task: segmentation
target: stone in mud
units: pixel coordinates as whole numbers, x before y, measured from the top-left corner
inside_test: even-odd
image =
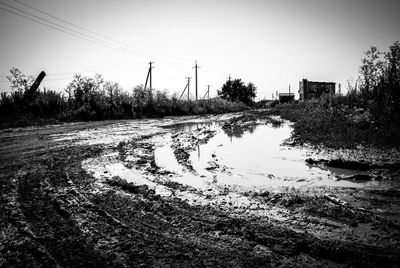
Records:
[[[220,167],[216,162],[212,161],[211,161],[207,163],[210,165],[204,169],[211,171],[212,170],[218,169]]]
[[[357,174],[349,176],[341,178],[345,180],[360,181],[365,181],[374,180],[376,177],[370,175],[364,174]]]
[[[323,159],[316,160],[311,158],[309,158],[305,160],[307,164],[314,165],[321,165],[329,167],[347,169],[355,170],[366,171],[372,168],[372,165],[369,164],[364,162],[358,161],[348,161],[341,159],[333,159],[329,160]]]
[[[331,167],[347,169],[355,170],[366,171],[372,168],[373,167],[369,164],[365,162],[357,161],[347,161],[340,159],[331,159],[333,160],[329,160],[326,164],[326,166]]]
[[[122,190],[127,192],[136,194],[137,193],[147,194],[148,191],[149,193],[149,189],[147,185],[136,185],[133,183],[128,182],[125,180],[117,176],[115,176],[111,178],[106,180],[105,182],[109,185],[111,186],[118,187]]]
[[[346,169],[353,170],[365,171],[369,171],[373,169],[384,169],[392,171],[395,171],[400,170],[400,164],[399,162],[389,163],[373,164],[375,163],[368,163],[364,161],[351,161],[340,159],[333,159],[329,160],[323,159],[315,159],[309,158],[305,160],[307,164],[314,165],[321,165],[329,167]]]
[[[298,195],[288,195],[283,198],[280,203],[284,206],[287,207],[289,207],[296,204],[300,204],[303,203],[303,199]]]
[[[344,201],[336,197],[335,195],[331,194],[325,194],[324,197],[329,201],[337,205],[341,205],[343,206],[347,205],[347,202]]]

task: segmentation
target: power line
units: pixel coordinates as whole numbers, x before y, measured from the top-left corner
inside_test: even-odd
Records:
[[[24,18],[35,22],[50,28],[60,31],[73,36],[89,41],[95,43],[99,45],[105,46],[110,48],[115,49],[115,48],[108,46],[98,42],[92,40],[75,34],[70,32],[68,32],[58,28],[51,25],[46,24],[37,20],[23,15],[8,9],[3,7],[0,7],[1,10],[3,10],[7,11],[16,15]],[[128,53],[118,50],[121,52],[128,54]]]
[[[98,42],[101,42],[108,45],[121,50],[125,48],[121,48],[109,42],[96,38],[80,32],[74,30],[59,24],[41,17],[15,7],[11,5],[6,4],[2,2],[0,2],[2,4],[8,7],[23,13],[29,15],[33,17],[51,24],[64,29],[68,31],[70,31],[76,34],[80,35]]]
[[[96,70],[87,70],[85,71],[80,71],[67,73],[63,73],[49,74],[46,76],[50,76],[67,75],[71,75],[90,72],[95,72]],[[46,77],[44,81],[57,81],[70,80],[74,78],[70,76],[69,77],[61,78],[52,78],[48,79]],[[129,71],[133,68],[129,68],[122,71],[115,71],[111,72],[99,73],[102,75],[107,75],[120,73],[124,73]],[[0,81],[1,82],[5,83],[10,81]],[[137,66],[140,64],[137,64],[133,66]],[[100,70],[102,69],[97,69],[98,70],[96,71]],[[8,77],[6,76],[5,76],[3,77]],[[110,69],[109,67],[108,70]],[[116,69],[115,67],[114,69]],[[106,68],[105,70],[107,70]]]
[[[52,76],[67,75],[79,73],[95,72],[100,71],[108,70],[125,69],[125,71],[112,72],[111,73],[125,72],[126,71],[130,70],[134,67],[145,64],[147,62],[143,62],[135,64],[132,65],[124,66],[109,68],[91,69],[87,70],[83,70],[72,72],[55,73],[47,74],[47,76]],[[100,73],[103,74],[109,74],[110,72],[105,72],[107,73]]]
[[[7,11],[16,15],[35,22],[48,27],[85,40],[113,49],[123,53],[132,55],[132,54],[122,48],[115,45],[109,42],[96,38],[90,36],[86,34],[82,33],[61,25],[42,18],[33,14],[14,7],[10,5],[0,2],[2,4],[13,9],[33,17],[35,18],[33,18],[26,16],[17,12],[4,7],[0,7],[0,9]],[[45,20],[46,23],[41,22]],[[65,29],[67,30],[62,30]]]
[[[73,23],[65,20],[40,9],[36,8],[21,1],[15,0],[14,1],[26,7],[27,7],[37,11],[43,14],[53,18],[60,21],[64,23],[75,27],[82,30],[98,36],[112,41],[116,43],[118,43],[124,46],[131,47],[135,49],[140,50],[146,52],[145,50],[131,45],[117,40],[104,35],[93,31]]]
[[[72,72],[52,73],[47,74],[46,76],[57,76],[70,75],[84,73],[94,72],[98,72],[108,70],[113,70],[124,69],[124,70],[108,72],[101,72],[102,75],[109,74],[121,73],[126,72],[135,68],[136,67],[144,64],[148,62],[143,62],[139,63],[125,66],[121,66],[110,68],[91,69],[87,70],[80,70]],[[0,78],[6,78],[9,76],[0,76]]]
[[[130,54],[125,48],[122,48],[111,43],[88,35],[64,26],[54,22],[33,14],[7,4],[0,1],[0,5],[1,4],[15,10],[11,10],[0,6],[0,10],[1,9],[31,21],[33,21],[42,25],[53,29],[79,38],[88,41],[110,48],[123,53]],[[55,18],[59,20],[74,26],[102,37],[109,38],[101,34],[96,33],[85,28],[72,23],[52,15],[46,12],[33,7],[22,2],[17,0],[13,0],[16,2],[45,14],[50,17]],[[112,39],[114,42],[123,43],[109,37],[110,41]],[[159,60],[174,63],[173,61],[169,60]],[[52,73],[48,75],[53,75]]]
[[[86,28],[73,23],[54,15],[40,9],[36,8],[21,1],[15,0],[14,1],[24,6],[32,9],[48,16],[64,23],[72,26],[92,34],[104,38],[102,39],[107,39],[121,46],[128,47],[132,48],[136,50],[142,51],[142,53],[147,55],[148,56],[157,55],[157,53],[152,52],[132,45],[115,39],[99,33],[93,31]],[[166,57],[158,55],[158,57],[162,57],[166,58]],[[171,63],[173,61],[167,60]]]
[[[0,0],[0,4],[7,7],[0,6],[0,9],[4,10],[13,14],[24,18],[28,20],[33,21],[42,25],[67,34],[107,47],[123,53],[130,54],[127,49],[120,45],[116,45],[112,43],[89,35],[54,22],[45,18],[36,15],[11,5],[4,3]],[[126,46],[134,47],[98,33],[92,31],[80,26],[67,21],[58,17],[17,0],[13,0],[16,2],[27,7],[37,11],[45,15],[63,22],[77,28],[106,39],[112,40],[112,42],[122,44]],[[50,76],[66,75],[71,74],[80,73],[78,72],[73,72],[69,73],[63,73],[47,74]],[[70,78],[56,78],[54,79],[46,79],[47,81],[62,80],[66,80]],[[196,100],[197,98],[197,70],[198,66],[196,61]],[[152,77],[150,72],[150,86],[152,86],[151,83]],[[190,77],[188,80],[188,94],[189,90]],[[90,70],[86,71],[80,71],[83,72],[88,72],[96,70]],[[1,77],[8,77],[6,76],[0,76]],[[140,50],[142,49],[136,48],[134,48]],[[1,82],[7,82],[6,80]]]

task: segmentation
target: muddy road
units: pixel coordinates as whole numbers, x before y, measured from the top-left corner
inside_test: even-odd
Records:
[[[33,128],[11,129],[0,131],[0,267],[193,267],[400,267],[400,154],[395,150],[380,150],[369,148],[334,150],[297,145],[290,139],[291,127],[289,122],[285,122],[262,111],[213,116],[79,123]]]

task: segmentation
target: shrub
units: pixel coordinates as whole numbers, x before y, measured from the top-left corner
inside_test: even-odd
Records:
[[[208,100],[191,101],[181,100],[175,95],[170,97],[167,92],[136,86],[131,94],[124,92],[117,82],[106,81],[98,74],[93,77],[87,77],[77,74],[66,88],[67,98],[60,93],[48,89],[38,90],[35,94],[27,96],[26,92],[33,80],[24,75],[17,69],[13,68],[11,71],[12,75],[9,79],[13,90],[12,94],[1,93],[0,102],[1,121],[10,121],[10,117],[25,118],[35,116],[34,122],[37,118],[54,119],[65,121],[119,119],[181,115],[232,112],[247,109],[247,106],[239,102],[232,102],[216,98]],[[24,125],[28,124],[29,120],[24,120]],[[5,128],[9,123],[1,125]]]

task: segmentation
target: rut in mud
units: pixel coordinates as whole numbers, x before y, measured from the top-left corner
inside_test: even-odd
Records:
[[[290,125],[260,112],[249,112],[244,114],[157,120],[143,120],[69,124],[47,128],[38,128],[3,131],[0,136],[1,140],[1,216],[0,265],[11,266],[29,265],[34,267],[107,266],[216,266],[229,267],[324,266],[391,267],[399,264],[400,234],[400,209],[399,172],[394,160],[397,156],[387,152],[377,152],[377,162],[367,161],[365,170],[346,169],[341,166],[331,167],[337,158],[344,163],[362,162],[355,157],[363,152],[335,153],[279,144],[290,135]],[[231,159],[232,152],[238,154],[250,146],[252,137],[268,137],[274,144],[258,142],[260,155],[253,157],[240,154],[240,159]],[[275,161],[271,169],[261,160]],[[354,180],[349,176],[365,176],[363,181]],[[244,163],[246,157],[252,159],[252,165]]]

